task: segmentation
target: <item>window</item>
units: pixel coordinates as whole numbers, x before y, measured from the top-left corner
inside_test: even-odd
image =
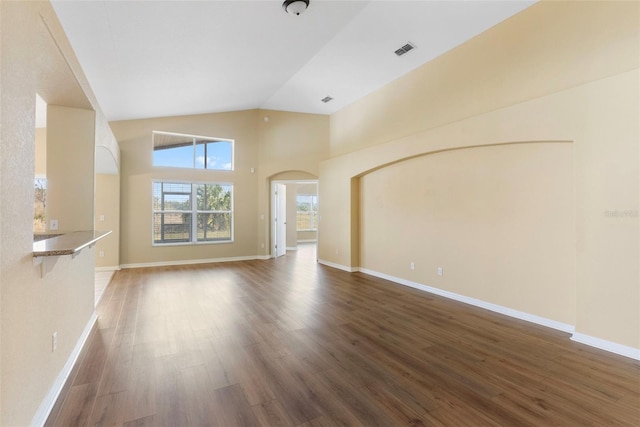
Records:
[[[317,230],[317,195],[307,195],[299,194],[297,197],[297,231],[313,231]]]
[[[195,183],[165,182],[155,181],[153,185],[153,244],[201,243],[208,242],[233,242],[233,185],[216,183]]]
[[[153,131],[153,166],[159,166],[232,171],[233,167],[233,141],[221,139],[182,134]]]
[[[42,232],[46,231],[46,198],[47,182],[46,178],[34,178],[34,209],[33,232]]]

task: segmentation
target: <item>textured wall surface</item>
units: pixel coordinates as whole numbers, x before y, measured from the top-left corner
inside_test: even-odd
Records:
[[[3,345],[0,349],[0,425],[13,426],[29,425],[68,359],[92,316],[94,308],[94,263],[92,250],[86,250],[73,260],[69,256],[46,261],[48,273],[41,278],[40,267],[34,267],[32,256],[33,244],[33,195],[35,167],[35,101],[37,92],[51,105],[100,111],[49,2],[28,2],[2,1],[0,5],[0,72],[2,93],[0,109],[0,341]],[[86,180],[93,184],[93,148],[96,140],[94,134],[82,141],[82,146],[89,155],[81,160],[89,171]],[[93,193],[89,194],[89,229],[92,225]],[[52,335],[56,331],[58,338],[57,350],[52,352]],[[71,170],[73,161],[67,165]]]

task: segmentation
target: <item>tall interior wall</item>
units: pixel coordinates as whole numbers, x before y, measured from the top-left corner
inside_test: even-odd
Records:
[[[319,163],[328,157],[329,117],[322,115],[263,110],[247,110],[232,112],[112,122],[111,126],[121,147],[121,214],[120,261],[123,266],[130,266],[182,262],[197,262],[209,260],[268,257],[270,253],[270,183],[272,179],[297,179],[317,176]],[[234,185],[234,241],[230,243],[171,246],[152,246],[152,218],[151,185],[154,180],[167,180],[230,183]],[[223,171],[161,167],[153,166],[152,131],[161,131],[222,138],[234,140],[234,171]],[[295,227],[290,235],[295,237]],[[290,245],[295,247],[295,239]]]
[[[517,310],[574,328],[578,335],[635,349],[640,349],[640,297],[638,268],[639,118],[639,5],[635,2],[541,2],[331,116],[331,158],[320,165],[320,213],[319,260],[352,271],[362,268]],[[376,227],[394,214],[391,246],[381,241]],[[520,191],[530,192],[539,203],[535,219],[525,206]],[[539,164],[523,163],[525,150],[533,150]],[[514,265],[505,266],[500,256],[510,247]],[[436,276],[437,266],[453,262],[454,268],[445,267],[444,276]],[[380,190],[387,183],[394,183],[393,197]],[[516,242],[508,232],[512,225],[521,239]],[[537,241],[526,234],[546,236],[547,241]],[[428,239],[423,243],[414,242],[416,234]],[[516,146],[489,147],[509,143],[524,143]],[[497,186],[495,194],[486,192],[488,186]],[[410,261],[417,259],[415,271],[410,270]],[[557,253],[563,264],[550,258]],[[553,195],[540,193],[553,188]]]
[[[83,250],[74,260],[69,256],[43,260],[47,266],[45,275],[33,261],[33,232],[35,159],[36,145],[35,101],[37,93],[46,101],[52,111],[47,129],[46,174],[52,181],[52,215],[59,216],[61,226],[67,231],[93,228],[93,169],[95,144],[101,144],[117,150],[117,145],[50,3],[45,1],[36,2],[2,1],[0,5],[0,85],[2,92],[0,104],[0,405],[0,425],[26,425],[43,421],[37,416],[44,416],[50,391],[54,388],[80,341],[94,322],[94,262],[92,249]],[[52,336],[57,332],[57,348],[53,351]],[[60,159],[60,151],[66,151],[66,160]],[[42,161],[36,168],[43,170]]]

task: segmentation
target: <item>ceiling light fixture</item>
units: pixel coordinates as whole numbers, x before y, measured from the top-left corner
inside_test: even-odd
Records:
[[[283,8],[287,13],[295,15],[299,15],[304,12],[307,8],[309,4],[309,0],[285,0],[282,5]]]

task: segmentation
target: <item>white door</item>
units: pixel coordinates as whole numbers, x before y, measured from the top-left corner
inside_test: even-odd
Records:
[[[286,254],[286,185],[282,184],[276,184],[275,193],[275,231],[276,235],[275,242],[275,256],[278,257]]]

